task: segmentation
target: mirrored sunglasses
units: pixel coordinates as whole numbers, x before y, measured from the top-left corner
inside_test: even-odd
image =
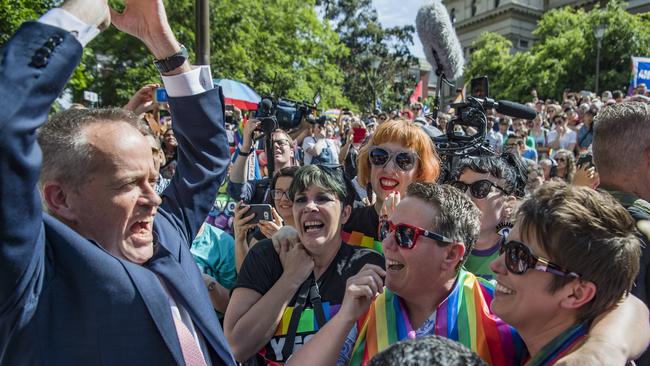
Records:
[[[370,147],[369,152],[369,159],[371,164],[375,166],[385,167],[390,160],[393,159],[396,166],[403,171],[409,171],[413,169],[418,159],[418,155],[414,152],[405,151],[391,152],[381,147],[374,146],[376,147]]]

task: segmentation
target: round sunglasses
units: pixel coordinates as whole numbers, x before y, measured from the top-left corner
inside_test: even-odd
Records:
[[[415,246],[419,237],[422,236],[429,238],[438,242],[447,243],[453,243],[453,240],[440,234],[428,231],[418,227],[406,224],[393,224],[389,219],[379,224],[379,239],[383,241],[390,233],[395,232],[395,238],[398,245],[399,246],[405,249],[413,249]]]
[[[518,241],[511,240],[509,241],[504,237],[502,237],[499,251],[500,255],[505,253],[505,260],[506,268],[512,273],[518,275],[522,275],[529,269],[539,270],[538,271],[551,273],[563,277],[568,276],[580,278],[579,274],[567,270],[545,258],[533,255],[529,247]]]
[[[385,167],[390,160],[393,159],[396,166],[403,171],[409,171],[413,169],[418,159],[418,155],[414,152],[405,151],[391,152],[381,147],[374,146],[369,148],[369,159],[371,164],[375,166]]]
[[[508,194],[508,192],[493,182],[488,180],[479,180],[469,184],[459,181],[455,181],[450,183],[450,185],[462,191],[463,192],[467,192],[468,187],[472,196],[477,199],[482,199],[486,197],[492,191],[492,187],[496,188],[505,194]]]

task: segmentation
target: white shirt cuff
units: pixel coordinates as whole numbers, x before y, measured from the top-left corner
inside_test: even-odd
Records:
[[[161,76],[167,92],[170,97],[181,97],[195,95],[203,93],[214,88],[210,67],[207,65],[202,65],[198,66],[194,66],[195,68],[188,72],[176,75],[168,76]]]
[[[72,33],[81,44],[82,46],[86,46],[90,41],[98,35],[100,31],[96,26],[87,24],[66,10],[59,8],[54,8],[47,12],[47,13],[40,17],[39,22],[60,28]]]

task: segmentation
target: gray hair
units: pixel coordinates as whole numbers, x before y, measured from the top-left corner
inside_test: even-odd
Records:
[[[641,156],[650,142],[650,105],[638,102],[624,102],[605,107],[597,114],[594,120],[593,154],[595,164],[601,175],[614,175],[625,171],[630,172],[636,162],[635,157]]]
[[[89,126],[96,123],[125,122],[138,129],[137,117],[129,111],[119,108],[107,108],[105,109],[70,109],[53,115],[45,125],[39,129],[37,139],[43,153],[43,159],[40,180],[41,190],[45,181],[55,181],[64,182],[77,191],[82,185],[93,167],[93,159],[94,153],[92,147],[88,144],[84,130]]]

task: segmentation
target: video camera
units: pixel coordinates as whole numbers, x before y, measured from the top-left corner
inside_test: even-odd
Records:
[[[440,182],[445,182],[451,178],[451,174],[455,170],[457,158],[472,156],[496,155],[486,140],[487,126],[486,110],[494,108],[499,113],[517,118],[534,119],[537,113],[534,109],[521,104],[505,100],[495,101],[488,97],[489,86],[487,76],[471,80],[472,96],[466,98],[463,102],[451,104],[455,112],[454,116],[447,126],[447,134],[432,139],[442,160]],[[454,131],[456,126],[470,127],[476,130],[476,134],[470,135],[461,134]]]
[[[314,123],[313,108],[306,102],[299,102],[286,99],[281,99],[277,100],[272,97],[267,96],[262,98],[254,115],[261,123],[261,129],[265,134],[269,135],[278,128],[287,131],[293,130],[298,127],[304,118],[307,122]]]

